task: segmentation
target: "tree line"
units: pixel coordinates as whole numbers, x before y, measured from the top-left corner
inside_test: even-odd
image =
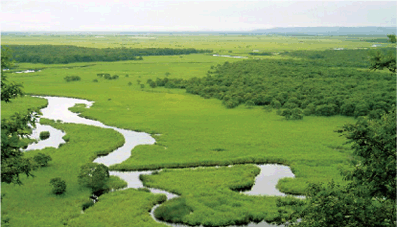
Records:
[[[135,60],[142,60],[142,56],[163,55],[181,55],[197,53],[206,53],[213,52],[210,50],[199,50],[192,48],[183,49],[161,48],[142,48],[138,49],[120,48],[95,48],[81,47],[66,45],[8,45],[13,54],[13,59],[18,62],[42,63],[47,64],[61,64],[77,62],[108,61]]]
[[[374,118],[378,118],[395,104],[396,96],[396,77],[386,73],[375,72],[368,70],[370,63],[366,63],[367,69],[359,70],[355,67],[365,66],[363,62],[352,63],[345,63],[351,67],[340,67],[338,61],[334,62],[327,58],[321,61],[305,59],[301,60],[248,60],[231,63],[226,62],[222,65],[214,66],[208,72],[207,76],[200,78],[185,79],[158,78],[154,81],[150,79],[146,82],[152,87],[161,86],[169,88],[185,88],[187,93],[196,94],[206,98],[213,98],[220,99],[227,108],[233,108],[241,104],[249,106],[270,106],[279,110],[281,115],[298,119],[303,115],[313,115],[324,116],[341,115],[358,117],[369,115]],[[351,52],[339,52],[341,56],[345,55],[350,56]],[[363,56],[367,62],[368,52]],[[308,56],[319,54],[315,52]],[[322,61],[328,61],[324,66]],[[357,53],[363,54],[362,50]],[[338,58],[336,54],[333,58]]]

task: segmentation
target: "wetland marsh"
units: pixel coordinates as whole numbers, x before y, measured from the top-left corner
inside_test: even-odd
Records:
[[[66,64],[16,63],[6,79],[23,84],[26,94],[37,96],[51,96],[44,99],[28,96],[16,98],[10,103],[2,103],[2,118],[8,119],[14,112],[22,112],[30,108],[41,109],[42,117],[39,127],[52,127],[59,131],[51,131],[48,141],[60,131],[56,138],[66,141],[62,145],[50,147],[29,145],[24,155],[29,158],[40,152],[53,157],[48,167],[35,169],[33,177],[21,176],[23,186],[2,183],[2,219],[7,217],[10,226],[166,226],[161,222],[157,222],[152,215],[164,220],[187,225],[230,226],[255,221],[263,224],[274,221],[278,215],[277,198],[285,194],[304,195],[309,184],[334,181],[339,184],[345,184],[339,171],[349,169],[352,151],[345,138],[336,133],[344,124],[355,122],[359,116],[389,108],[395,98],[395,81],[386,70],[373,72],[366,69],[366,59],[360,57],[365,51],[353,48],[370,48],[371,43],[340,38],[228,36],[188,37],[159,36],[154,39],[130,39],[126,42],[120,37],[104,37],[93,44],[93,37],[74,37],[43,38],[4,37],[3,44],[64,44],[88,47],[188,48],[211,49],[213,53],[160,56],[143,56],[142,61],[130,60],[110,62],[78,62]],[[103,163],[111,169],[107,188],[114,191],[101,195],[98,203],[81,213],[81,207],[89,198],[91,191],[79,185],[77,179],[79,168],[89,162]],[[313,112],[298,120],[288,120],[277,111],[287,109],[287,104],[294,102],[293,108],[306,109],[312,102]],[[62,177],[67,183],[66,194],[58,196],[52,194],[48,181],[54,177]],[[248,91],[246,84],[269,84],[262,88],[270,100],[247,105],[247,101],[259,96],[257,91]],[[357,54],[355,59],[341,63],[340,56],[328,49],[342,46]],[[156,81],[156,78],[187,82],[188,87],[149,85],[148,80]],[[332,105],[334,113],[330,116],[321,114],[325,105]],[[279,54],[275,55],[250,55],[252,49]],[[368,105],[356,105],[365,92],[365,100],[378,100]],[[342,113],[348,102],[354,104],[351,116]],[[309,80],[323,88],[304,87],[304,82]],[[239,56],[248,59],[215,57],[213,54]],[[82,80],[67,82],[64,78],[68,76],[79,76]],[[232,99],[237,100],[238,104],[230,108],[224,103]],[[43,70],[32,73],[11,73],[38,68]],[[116,79],[109,80],[97,74],[117,75]],[[338,93],[336,88],[347,81],[343,92]],[[284,87],[286,95],[283,102],[279,94]],[[277,174],[264,175],[266,167]],[[149,187],[152,193],[136,188]],[[65,103],[56,107],[57,100]],[[282,106],[273,105],[276,99]],[[350,99],[351,91],[357,92]],[[198,92],[186,92],[191,88]],[[372,90],[368,84],[376,85]],[[343,55],[343,49],[337,53]]]

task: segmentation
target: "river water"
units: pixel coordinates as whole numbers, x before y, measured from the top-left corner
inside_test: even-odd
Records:
[[[115,130],[122,134],[125,138],[125,144],[106,156],[99,157],[93,161],[108,166],[122,162],[130,157],[132,149],[137,145],[154,144],[155,140],[147,133],[127,130],[105,125],[101,122],[80,117],[79,114],[69,111],[69,108],[79,104],[85,104],[87,109],[94,103],[86,100],[60,97],[40,97],[48,100],[48,106],[42,109],[42,118],[57,120],[67,123],[85,124],[105,128],[110,128]],[[276,185],[279,179],[286,177],[295,177],[288,166],[269,164],[257,165],[261,170],[260,174],[256,177],[254,185],[250,191],[240,192],[250,195],[267,195],[284,196],[286,195],[276,189]],[[50,138],[28,146],[26,150],[41,149],[48,147],[53,147],[57,148],[61,144],[66,142],[62,138],[65,133],[50,126],[44,125],[36,124],[36,128],[33,132],[32,137],[36,139],[41,131],[50,131]],[[126,181],[129,188],[140,188],[144,187],[142,183],[139,179],[139,175],[144,174],[151,174],[153,171],[138,171],[124,172],[110,171],[110,175],[117,176]],[[149,188],[152,193],[161,193],[166,195],[168,200],[179,196],[160,189]],[[267,227],[274,226],[263,221],[259,223],[251,223],[245,226]],[[151,213],[152,217],[157,221],[152,212],[159,206],[157,205],[152,208]],[[171,226],[186,226],[186,225],[164,223]],[[208,168],[215,168],[213,167],[205,167]]]

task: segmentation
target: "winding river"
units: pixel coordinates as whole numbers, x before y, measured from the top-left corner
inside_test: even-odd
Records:
[[[100,127],[113,129],[120,133],[125,137],[125,144],[106,156],[99,157],[93,161],[108,166],[122,162],[130,157],[132,149],[137,145],[154,144],[156,140],[147,133],[132,131],[106,125],[98,121],[88,119],[80,117],[77,113],[74,113],[68,110],[77,104],[85,104],[87,108],[91,107],[94,103],[86,100],[60,97],[40,97],[48,100],[48,106],[40,110],[43,118],[61,121],[67,123],[85,124]],[[255,184],[252,189],[241,193],[252,195],[267,195],[286,196],[275,188],[279,179],[286,177],[295,177],[289,167],[281,165],[266,164],[264,165],[256,165],[262,170],[255,180]],[[61,144],[66,142],[62,138],[66,133],[47,125],[36,124],[36,128],[33,132],[32,137],[36,139],[41,131],[50,131],[50,138],[46,140],[41,140],[36,143],[29,145],[26,150],[42,149],[46,147],[53,147],[57,148]],[[127,188],[139,188],[144,187],[142,183],[139,179],[139,175],[144,174],[151,174],[153,171],[138,171],[124,172],[110,171],[110,175],[117,176],[126,181],[128,185]],[[168,200],[179,196],[159,189],[149,188],[152,193],[161,193],[166,195]],[[251,223],[245,226],[267,227],[272,226],[264,221],[259,223]],[[158,222],[153,215],[154,210],[160,205],[155,205],[150,212],[154,220]],[[187,225],[173,224],[161,222],[171,226],[185,226]],[[213,167],[205,167],[208,168],[215,168]]]

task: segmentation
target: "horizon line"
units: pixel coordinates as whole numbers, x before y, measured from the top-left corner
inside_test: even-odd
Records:
[[[227,32],[231,33],[242,32],[254,32],[260,30],[267,30],[281,28],[364,28],[368,27],[387,28],[396,28],[397,31],[397,26],[294,26],[292,27],[279,27],[265,28],[261,28],[250,30],[178,30],[166,30],[162,31],[146,30],[137,31],[125,30],[116,30],[112,31],[102,30],[82,30],[78,31],[68,30],[31,30],[21,31],[15,30],[1,31],[1,33],[6,32],[142,32],[151,33],[172,32]]]

